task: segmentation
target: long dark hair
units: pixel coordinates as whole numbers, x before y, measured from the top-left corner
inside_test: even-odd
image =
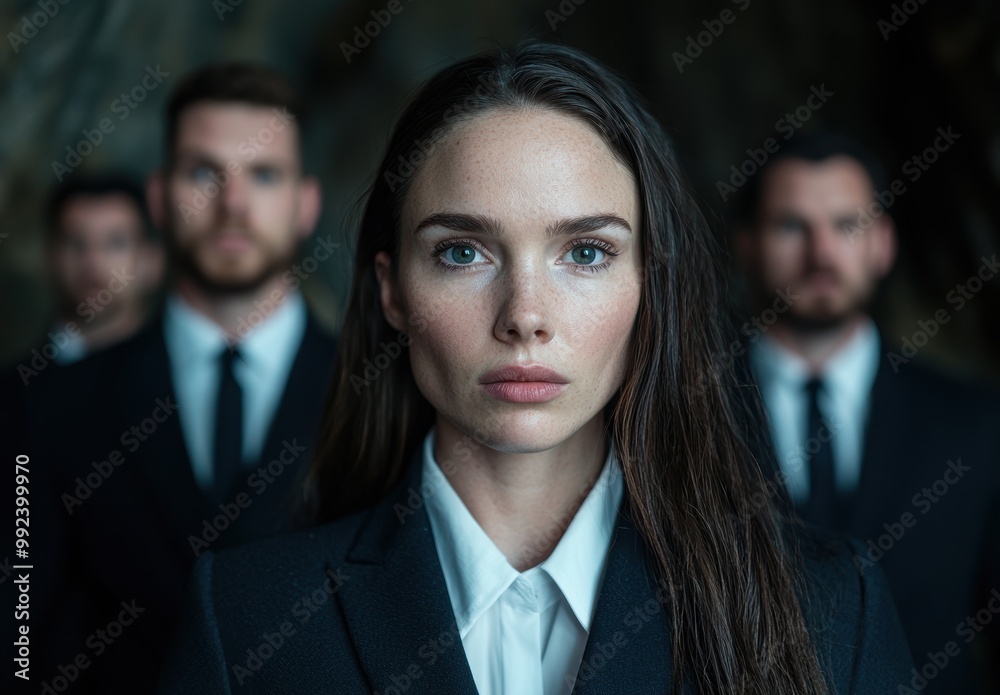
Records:
[[[528,43],[510,52],[495,51],[468,58],[440,72],[418,93],[399,119],[364,208],[358,240],[352,292],[342,334],[340,352],[316,457],[309,474],[314,522],[331,520],[373,505],[397,482],[435,417],[433,409],[417,389],[407,358],[372,361],[401,336],[383,318],[374,268],[374,255],[383,250],[398,259],[401,207],[410,179],[436,143],[456,123],[496,109],[547,108],[581,119],[595,128],[636,178],[642,208],[643,288],[623,384],[606,411],[636,526],[646,540],[658,579],[668,588],[672,621],[676,687],[688,679],[702,692],[786,695],[828,692],[796,596],[798,575],[779,512],[768,496],[758,494],[766,485],[747,432],[747,396],[729,363],[718,359],[728,348],[721,248],[684,184],[671,141],[637,96],[615,73],[577,49],[542,43]]]

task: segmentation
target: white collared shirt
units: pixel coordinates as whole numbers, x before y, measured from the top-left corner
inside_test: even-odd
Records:
[[[871,319],[867,319],[844,346],[827,363],[820,375],[825,385],[818,397],[818,404],[831,433],[830,439],[834,461],[836,486],[841,492],[850,493],[856,489],[860,478],[871,391],[880,362],[880,342],[877,330]],[[786,487],[794,504],[802,504],[809,497],[809,444],[807,434],[809,405],[805,385],[812,375],[805,360],[786,349],[766,333],[750,346],[749,354],[752,368],[768,413],[775,452],[785,478]]]
[[[226,334],[220,326],[191,307],[176,293],[167,298],[164,316],[164,334],[181,427],[196,481],[202,489],[210,489],[214,478],[213,442],[219,382],[220,356],[227,346]],[[241,388],[243,401],[243,462],[254,465],[261,453],[268,430],[281,398],[305,331],[307,313],[304,300],[297,292],[291,294],[271,315],[267,316],[236,345],[240,357],[234,364],[234,375]]]
[[[60,326],[55,326],[49,335],[58,335],[62,333],[65,339],[59,349],[55,354],[53,361],[60,366],[66,366],[77,362],[86,357],[89,351],[87,343],[83,336],[79,331],[72,333],[67,329],[67,323]]]
[[[422,490],[433,490],[424,498],[460,636],[478,691],[484,695],[552,695],[570,693],[583,656],[623,491],[622,475],[612,447],[597,480],[569,524],[549,558],[525,572],[517,572],[476,521],[443,473],[434,456],[434,428],[424,439]],[[553,518],[552,529],[566,525]],[[539,529],[539,538],[551,529]]]

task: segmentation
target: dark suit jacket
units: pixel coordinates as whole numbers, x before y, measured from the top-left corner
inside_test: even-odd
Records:
[[[419,500],[420,466],[415,458],[403,480],[373,509],[310,530],[220,553],[205,552],[194,568],[185,612],[160,684],[160,695],[211,693],[394,693],[446,695],[477,692],[462,646],[426,512]],[[832,548],[810,550],[807,568],[812,578],[807,619],[826,673],[836,693],[894,694],[897,683],[908,683],[912,665],[889,595],[878,569],[860,574],[849,558],[856,550],[841,542]],[[670,629],[647,567],[646,549],[632,523],[624,501],[574,692],[602,694],[669,693],[672,671]]]
[[[242,473],[223,507],[212,506],[196,484],[182,434],[160,319],[127,341],[59,371],[31,399],[41,411],[30,418],[32,447],[46,478],[41,484],[48,498],[35,497],[40,559],[37,579],[46,589],[40,593],[35,679],[49,682],[79,653],[91,662],[72,681],[70,692],[150,692],[156,681],[163,653],[181,606],[184,583],[199,553],[265,537],[288,528],[288,518],[314,444],[335,356],[335,341],[310,316],[281,399],[267,433],[260,460]],[[122,623],[120,635],[106,639],[94,633],[116,620]]]
[[[935,673],[924,691],[927,695],[981,692],[973,657],[977,655],[1000,669],[1000,652],[994,637],[962,623],[990,604],[992,591],[1000,589],[1000,398],[991,389],[964,383],[913,361],[893,364],[888,357],[892,347],[882,336],[883,356],[873,385],[860,479],[856,493],[846,506],[846,517],[837,529],[862,541],[864,552],[858,554],[866,566],[879,565],[885,573],[918,669],[931,661],[929,654],[940,654],[951,641],[959,653],[948,656],[947,668],[928,667]],[[1000,609],[1000,598],[992,604]]]

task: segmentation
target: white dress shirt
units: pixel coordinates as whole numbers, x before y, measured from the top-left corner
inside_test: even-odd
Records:
[[[55,326],[49,335],[54,335],[58,336],[61,332],[65,340],[64,344],[60,348],[55,354],[53,361],[60,366],[66,366],[74,363],[86,357],[88,353],[88,345],[80,332],[70,333],[67,329],[66,324],[59,326]]]
[[[870,406],[870,395],[880,361],[880,340],[874,323],[868,318],[844,346],[828,361],[819,377],[823,378],[824,388],[818,396],[818,404],[830,434],[837,489],[843,493],[852,493],[856,488],[860,477],[866,428]],[[786,486],[793,503],[800,504],[808,499],[810,486],[808,460],[809,455],[807,434],[809,402],[805,386],[812,375],[805,360],[786,349],[766,333],[750,346],[749,357],[768,413],[775,452],[785,478]]]
[[[423,441],[423,484],[434,491],[425,497],[426,507],[462,643],[479,693],[486,695],[552,695],[570,693],[583,656],[623,491],[621,472],[611,446],[600,475],[549,557],[541,564],[519,573],[481,528],[440,469],[434,455],[434,428]],[[548,530],[539,528],[539,537]],[[553,527],[561,526],[553,519]]]
[[[164,316],[164,334],[181,427],[196,481],[202,489],[210,489],[214,479],[213,455],[214,431],[220,373],[220,356],[227,347],[226,334],[220,326],[188,305],[178,294],[167,297]],[[249,332],[237,345],[240,357],[234,364],[234,375],[242,391],[243,413],[243,462],[253,465],[260,456],[269,427],[277,408],[305,331],[307,312],[303,298],[296,292],[287,297],[277,310]]]

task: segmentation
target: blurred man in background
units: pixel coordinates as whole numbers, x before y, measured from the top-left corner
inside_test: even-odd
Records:
[[[1000,404],[994,392],[956,380],[922,364],[881,336],[868,311],[879,282],[895,262],[897,238],[893,221],[882,203],[892,191],[875,159],[853,141],[834,134],[817,132],[792,139],[768,161],[746,190],[742,223],[735,236],[736,253],[747,273],[756,318],[744,325],[750,365],[768,411],[781,488],[805,520],[855,536],[866,543],[867,552],[854,560],[862,569],[880,564],[889,579],[919,672],[905,686],[919,693],[978,693],[973,654],[998,662],[1000,654],[985,655],[990,639],[976,639],[985,628],[982,611],[1000,611],[1000,430]]]
[[[162,250],[153,238],[142,188],[125,176],[106,175],[88,177],[71,177],[55,191],[50,205],[46,255],[47,270],[55,296],[57,314],[52,330],[66,332],[70,341],[55,353],[56,364],[70,364],[90,352],[104,348],[127,338],[138,330],[146,318],[148,297],[159,287],[163,272]]]
[[[62,365],[71,364],[91,352],[108,347],[133,335],[147,319],[150,298],[159,288],[163,274],[163,250],[153,236],[142,187],[125,175],[109,174],[82,174],[69,178],[55,189],[48,206],[44,256],[46,275],[53,294],[54,316],[49,322],[45,334],[35,341],[31,350],[13,365],[16,375],[9,385],[25,387]]]
[[[335,353],[335,341],[319,327],[297,288],[306,277],[296,262],[300,244],[312,234],[320,211],[319,182],[303,173],[300,142],[302,109],[286,78],[260,66],[229,64],[206,67],[182,79],[168,104],[165,167],[149,179],[148,198],[153,220],[164,230],[173,276],[165,304],[149,327],[131,339],[64,369],[46,396],[46,418],[37,418],[33,435],[37,458],[52,465],[46,486],[51,489],[39,544],[50,548],[44,566],[57,585],[44,594],[56,598],[37,628],[37,641],[52,647],[33,675],[41,685],[69,682],[71,692],[152,692],[190,568],[199,554],[284,530],[316,432]],[[97,657],[87,640],[114,622],[117,635]],[[314,271],[336,245],[323,239],[305,267]],[[61,667],[85,653],[91,662],[70,680]],[[64,444],[43,447],[46,432],[58,432]]]

